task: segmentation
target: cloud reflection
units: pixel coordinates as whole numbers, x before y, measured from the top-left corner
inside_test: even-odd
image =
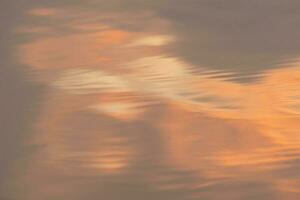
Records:
[[[297,133],[299,129],[299,96],[300,64],[296,62],[292,64],[283,63],[280,68],[263,70],[257,80],[250,82],[233,81],[241,75],[237,70],[217,70],[204,65],[212,61],[201,56],[195,60],[200,59],[204,64],[200,66],[186,55],[197,50],[217,59],[225,51],[218,45],[211,44],[217,38],[223,38],[220,43],[232,50],[232,39],[237,35],[242,35],[247,38],[238,38],[242,46],[234,46],[234,50],[227,55],[230,61],[232,53],[237,59],[262,53],[279,44],[270,42],[266,50],[261,50],[262,46],[250,39],[251,31],[247,34],[232,33],[226,25],[233,16],[226,14],[229,19],[224,19],[223,32],[216,32],[213,19],[202,19],[204,13],[196,11],[188,3],[186,8],[179,2],[179,11],[175,4],[168,10],[163,6],[155,12],[146,11],[139,13],[146,23],[152,25],[142,30],[137,27],[146,27],[135,13],[107,12],[100,16],[96,11],[87,12],[69,9],[63,12],[55,12],[51,9],[36,9],[28,12],[37,17],[61,18],[61,23],[50,25],[49,30],[57,30],[55,35],[48,35],[43,32],[40,36],[20,47],[20,59],[31,68],[36,80],[48,86],[48,94],[38,124],[38,132],[35,141],[44,146],[33,162],[31,171],[46,165],[56,166],[44,173],[40,172],[28,179],[38,184],[53,174],[63,174],[111,177],[123,176],[143,170],[145,164],[156,164],[153,170],[146,171],[142,181],[150,184],[156,190],[163,191],[186,190],[216,187],[228,180],[253,181],[251,176],[255,176],[258,182],[268,182],[266,188],[277,193],[294,191],[298,183],[289,176],[283,178],[279,175],[272,177],[272,173],[281,174],[284,167],[290,167],[289,162],[299,159],[300,138]],[[185,10],[190,11],[200,18],[207,33],[189,27],[194,26],[193,21],[184,19]],[[163,167],[172,167],[176,173],[157,179]],[[185,182],[177,181],[179,171],[187,171],[196,176],[199,182],[184,173]],[[200,47],[211,31],[218,34],[209,36],[208,44],[212,49]],[[216,9],[216,20],[221,16],[214,0],[208,7]],[[250,44],[259,47],[257,52],[247,48]],[[139,145],[151,141],[155,145],[150,147]],[[45,191],[50,196],[62,191]],[[246,21],[252,19],[246,14],[241,14]],[[161,15],[165,11],[164,20],[154,14]],[[173,12],[184,12],[176,17]],[[49,184],[55,186],[55,180],[51,180]],[[266,175],[265,180],[259,175]],[[215,197],[216,193],[207,195]],[[244,22],[237,19],[236,23]],[[249,30],[253,29],[250,22]],[[65,18],[65,13],[71,14]],[[232,4],[221,5],[227,7]],[[194,46],[188,45],[195,42]],[[241,54],[236,52],[241,49]]]

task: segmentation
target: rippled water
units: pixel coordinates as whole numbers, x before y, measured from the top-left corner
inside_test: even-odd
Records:
[[[121,200],[178,200],[194,199],[201,200],[298,200],[300,196],[300,29],[300,2],[296,0],[275,0],[253,1],[187,0],[145,1],[129,0],[41,1],[31,0],[21,1],[11,0],[4,3],[0,24],[6,27],[2,30],[0,87],[1,91],[1,134],[0,199],[7,200]]]

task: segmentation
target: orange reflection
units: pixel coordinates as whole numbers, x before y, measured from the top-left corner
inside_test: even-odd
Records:
[[[36,8],[31,10],[30,9],[29,14],[35,16],[41,16],[39,17],[46,16],[44,17],[49,16],[54,16],[58,14],[58,10],[53,8]]]
[[[179,58],[168,56],[167,45],[176,41],[176,37],[166,31],[166,24],[157,19],[157,26],[154,30],[136,31],[106,24],[100,20],[99,24],[94,22],[71,21],[66,25],[77,29],[57,36],[43,36],[20,47],[20,56],[23,62],[40,75],[36,78],[50,87],[47,102],[44,107],[39,123],[39,129],[44,133],[37,136],[38,143],[48,144],[40,159],[44,157],[55,162],[63,162],[62,166],[67,167],[68,163],[75,162],[87,172],[106,174],[125,173],[130,169],[141,150],[131,143],[130,131],[125,130],[123,134],[117,133],[116,123],[131,125],[138,121],[144,121],[158,129],[163,141],[164,156],[166,164],[177,168],[190,170],[211,180],[226,178],[247,177],[275,169],[291,159],[299,158],[300,140],[298,132],[300,128],[299,104],[300,64],[279,69],[266,71],[258,81],[243,83],[234,82],[230,79],[239,75],[228,72],[217,72],[206,70],[204,73]],[[270,182],[286,191],[293,190],[298,183],[270,178]],[[156,104],[163,106],[157,118],[148,118],[147,113],[155,112]],[[50,11],[36,10],[31,12],[36,15],[52,15]],[[95,15],[86,14],[90,20]],[[182,185],[174,184],[174,189]],[[124,18],[116,15],[112,18]]]

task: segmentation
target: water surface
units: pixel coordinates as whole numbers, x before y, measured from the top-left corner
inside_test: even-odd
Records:
[[[300,2],[295,0],[275,0],[253,1],[187,0],[145,1],[129,0],[41,1],[30,0],[18,2],[8,2],[6,7],[1,9],[7,18],[0,21],[6,28],[1,39],[1,75],[1,127],[1,164],[0,197],[4,199],[29,200],[73,200],[94,199],[117,200],[121,199],[136,200],[196,199],[203,200],[282,200],[298,200],[300,196],[300,47],[299,38]]]

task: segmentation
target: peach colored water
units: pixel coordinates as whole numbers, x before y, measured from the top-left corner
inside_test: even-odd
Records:
[[[88,0],[4,1],[5,6],[0,8],[3,14],[0,24],[4,26],[0,43],[1,61],[0,86],[2,93],[0,97],[1,108],[0,153],[0,200],[191,200],[298,200],[300,196],[300,123],[300,2],[296,0],[255,0],[251,1],[235,0],[228,1],[212,0]]]

